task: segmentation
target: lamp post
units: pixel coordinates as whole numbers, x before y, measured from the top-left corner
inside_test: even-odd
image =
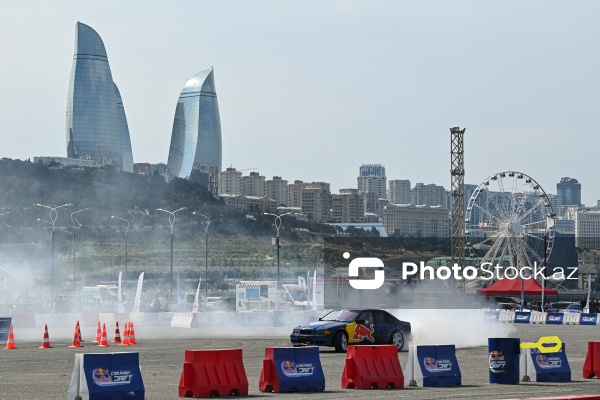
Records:
[[[173,228],[175,220],[175,213],[186,209],[186,207],[182,207],[172,212],[164,209],[156,209],[157,211],[161,211],[169,214],[170,234],[170,297],[171,302],[173,298]]]
[[[292,214],[291,212],[286,213],[282,214],[279,215],[265,212],[263,215],[269,215],[275,217],[275,221],[274,224],[276,228],[276,244],[275,242],[277,249],[277,282],[279,282],[280,278],[280,247],[279,230],[281,226],[282,222],[282,221],[281,217],[285,215]]]
[[[51,263],[51,300],[54,296],[54,271],[55,267],[54,258],[54,238],[55,224],[58,214],[57,209],[64,207],[69,207],[73,205],[70,203],[54,207],[47,206],[37,203],[33,206],[41,207],[45,208],[49,210],[49,216],[50,222],[39,219],[37,220],[47,223],[52,226],[51,235],[51,258],[52,256]]]
[[[73,292],[75,295],[76,291],[76,254],[75,237],[76,239],[75,228],[76,228],[75,223],[79,224],[80,227],[81,225],[78,220],[74,218],[74,214],[76,214],[90,209],[88,208],[84,208],[86,209],[79,210],[72,213],[71,214],[71,220],[73,224],[73,233],[72,237],[73,245]]]
[[[128,272],[128,230],[130,225],[128,220],[126,219],[114,216],[111,216],[111,219],[115,219],[123,221],[127,223],[126,229],[125,232],[125,293],[129,292],[128,291],[128,283],[127,285],[128,280],[127,279],[128,275],[127,270]]]
[[[211,222],[210,218],[207,216],[197,212],[193,212],[194,215],[198,215],[205,218],[207,220],[207,224],[205,230],[205,305],[207,304],[208,290],[207,276],[208,268],[208,228]]]

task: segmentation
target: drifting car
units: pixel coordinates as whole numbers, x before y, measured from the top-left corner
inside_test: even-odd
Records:
[[[404,346],[405,340],[411,333],[411,323],[399,320],[385,310],[375,309],[343,309],[332,311],[320,318],[318,322],[313,322],[308,325],[295,327],[290,336],[292,346],[313,345],[334,347],[337,352],[345,352],[348,345],[381,344],[395,344],[399,352]]]

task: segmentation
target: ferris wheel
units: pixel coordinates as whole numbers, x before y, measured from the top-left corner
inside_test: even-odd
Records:
[[[466,246],[474,263],[478,265],[489,263],[494,266],[500,265],[504,271],[510,266],[519,271],[526,266],[533,270],[535,265],[540,269],[549,258],[552,250],[555,235],[552,209],[548,196],[539,183],[524,173],[513,171],[494,173],[479,184],[470,197],[466,211],[465,228]]]

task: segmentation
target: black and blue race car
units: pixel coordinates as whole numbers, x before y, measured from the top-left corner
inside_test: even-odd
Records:
[[[295,327],[289,338],[294,346],[309,345],[327,346],[334,347],[337,352],[345,352],[348,345],[365,344],[395,344],[399,351],[404,347],[405,341],[411,333],[411,323],[400,320],[385,310],[375,309],[342,309],[332,311],[320,318],[318,322],[313,322],[307,325]]]

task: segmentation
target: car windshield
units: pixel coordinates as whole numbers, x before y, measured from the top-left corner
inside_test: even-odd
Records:
[[[333,321],[348,322],[352,322],[356,318],[358,313],[356,311],[344,310],[334,310],[329,313],[320,319],[323,321]]]
[[[296,291],[294,290],[290,290],[289,293],[294,301],[306,301],[308,300],[307,296],[305,292],[300,290]]]

